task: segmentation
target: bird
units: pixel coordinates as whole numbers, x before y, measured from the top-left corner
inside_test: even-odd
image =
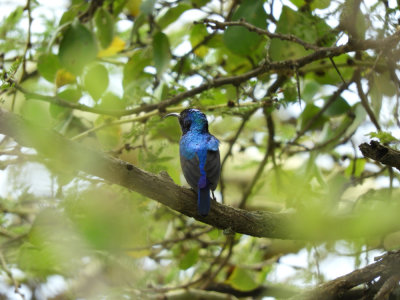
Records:
[[[186,180],[191,187],[197,194],[197,207],[199,215],[204,217],[208,215],[211,203],[210,198],[210,191],[213,195],[214,200],[215,198],[213,192],[217,187],[221,171],[219,145],[219,141],[216,137],[209,133],[208,126],[208,122],[205,114],[198,109],[188,108],[179,113],[170,113],[164,116],[164,118],[173,116],[178,118],[182,132],[182,135],[179,144],[180,160],[182,171]]]

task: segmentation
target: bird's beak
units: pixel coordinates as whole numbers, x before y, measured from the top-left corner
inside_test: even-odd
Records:
[[[180,116],[180,114],[178,113],[170,113],[166,115],[162,118],[164,119],[168,117],[173,116],[179,118]]]

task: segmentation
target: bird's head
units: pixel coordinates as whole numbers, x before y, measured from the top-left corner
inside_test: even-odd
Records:
[[[204,113],[203,114],[200,110],[194,109],[184,109],[180,114],[176,113],[171,113],[164,116],[164,118],[171,116],[178,117],[179,121],[183,134],[185,134],[190,130],[200,132],[208,132],[208,122],[206,117]]]

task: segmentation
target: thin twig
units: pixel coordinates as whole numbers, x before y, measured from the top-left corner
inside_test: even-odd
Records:
[[[19,282],[15,279],[11,271],[8,267],[4,256],[2,251],[0,251],[0,262],[3,269],[12,282],[14,286],[14,292],[19,295],[20,295],[22,299],[25,299],[25,295],[20,291],[20,286]]]
[[[204,19],[203,22],[207,26],[213,29],[224,29],[230,26],[239,26],[247,28],[250,31],[257,33],[257,34],[266,36],[272,39],[276,38],[277,39],[293,42],[301,45],[307,50],[311,49],[314,50],[319,50],[321,47],[304,41],[294,35],[290,34],[273,33],[269,31],[255,26],[243,20],[237,21],[220,22],[215,20],[209,19]]]
[[[329,57],[330,60],[333,66],[341,79],[343,83],[347,85],[347,84],[340,71],[337,66],[332,57]]]
[[[371,121],[374,125],[378,131],[381,131],[381,128],[377,119],[368,102],[367,96],[365,94],[362,88],[360,75],[360,71],[356,71],[355,74],[356,74],[355,81],[356,84],[359,97],[360,97],[361,103],[368,115]]]

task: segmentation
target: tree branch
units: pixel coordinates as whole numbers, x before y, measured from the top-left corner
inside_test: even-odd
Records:
[[[363,215],[359,217],[351,216],[307,215],[305,211],[301,214],[289,213],[273,213],[266,211],[247,211],[213,202],[208,217],[202,217],[197,214],[197,197],[192,190],[178,186],[164,172],[158,175],[147,172],[128,163],[87,147],[76,142],[71,141],[52,131],[45,129],[14,114],[0,109],[0,133],[13,138],[22,146],[33,147],[46,157],[61,163],[64,167],[86,172],[92,175],[100,177],[114,184],[120,185],[161,203],[176,211],[210,225],[221,229],[253,236],[286,239],[322,240],[377,236],[400,229],[397,214],[385,217],[385,222],[375,217],[376,211],[371,212],[371,216]],[[370,218],[370,222],[359,222],[364,217]]]
[[[400,265],[400,251],[395,252],[390,252],[383,256],[376,262],[365,267],[354,271],[350,273],[320,285],[316,288],[296,296],[292,299],[305,299],[309,300],[318,299],[344,299],[346,294],[353,288],[364,283],[369,284],[375,279],[381,276],[384,277],[388,277],[389,281],[385,286],[384,282],[385,287],[382,293],[386,292],[386,287],[390,285],[392,288],[393,282],[392,284],[393,279],[391,279],[393,275],[397,276]],[[364,288],[364,297],[367,290],[373,292],[373,287]],[[362,299],[371,299],[369,297]],[[376,299],[383,299],[381,298],[373,298]],[[356,299],[355,297],[350,299]]]
[[[29,92],[24,90],[24,93],[38,100],[42,100],[69,107],[101,114],[117,116],[123,116],[156,110],[164,111],[169,106],[174,105],[186,99],[194,96],[212,88],[216,88],[225,85],[232,84],[237,86],[250,79],[272,71],[291,70],[294,68],[300,68],[314,61],[326,58],[330,58],[341,55],[345,53],[370,49],[384,49],[392,46],[399,42],[400,38],[400,30],[392,35],[379,40],[365,40],[349,43],[345,45],[332,47],[323,47],[319,48],[310,54],[295,60],[288,60],[273,62],[265,62],[259,66],[245,73],[238,75],[216,78],[195,88],[188,90],[166,99],[158,103],[141,105],[130,109],[113,111],[94,108],[79,104],[74,104],[76,108],[61,99],[54,97],[41,95]]]
[[[370,144],[364,143],[359,146],[359,148],[363,155],[366,157],[381,163],[391,167],[394,167],[400,170],[400,151],[395,150],[391,148],[380,144],[379,142],[372,140]]]

